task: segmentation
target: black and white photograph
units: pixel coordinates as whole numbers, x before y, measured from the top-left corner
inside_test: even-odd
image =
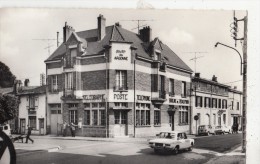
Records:
[[[98,8],[54,7],[20,7],[0,6],[0,163],[35,164],[79,164],[83,163],[100,164],[166,164],[170,163],[187,164],[234,164],[259,163],[259,115],[259,103],[256,99],[259,74],[259,31],[251,27],[259,27],[259,23],[256,19],[254,7],[248,8],[238,7],[221,9],[184,7],[159,9],[152,2],[141,0],[136,2],[137,7]]]

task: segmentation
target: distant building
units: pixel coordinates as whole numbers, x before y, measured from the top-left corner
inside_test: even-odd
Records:
[[[26,133],[27,128],[27,124],[28,125],[33,128],[32,133],[33,134],[38,134],[42,135],[46,134],[46,86],[28,86],[29,83],[28,84],[29,80],[25,83],[27,86],[20,86],[16,95],[18,96],[20,100],[19,107],[19,113],[18,117],[19,121],[18,120],[19,129],[19,133],[23,134]]]
[[[192,111],[191,132],[192,134],[196,134],[196,122],[194,119],[195,114],[200,117],[197,121],[197,126],[202,125],[210,125],[214,126],[221,125],[225,125],[231,129],[234,122],[240,123],[239,119],[241,111],[241,105],[240,107],[242,101],[241,97],[242,93],[234,89],[230,89],[230,86],[222,84],[217,81],[217,77],[213,76],[211,80],[206,79],[200,77],[200,73],[196,73],[192,80],[192,107],[193,107]],[[236,110],[233,109],[236,108]]]
[[[48,118],[47,125],[53,135],[59,133],[63,122],[72,122],[78,125],[77,131],[76,135],[101,137],[132,136],[149,136],[164,130],[176,130],[189,132],[190,128],[190,115],[191,106],[190,101],[191,77],[192,71],[170,48],[157,38],[152,38],[152,30],[149,26],[141,29],[138,34],[129,31],[121,27],[119,23],[110,26],[106,26],[106,20],[101,14],[97,19],[97,29],[95,29],[77,32],[71,27],[66,24],[63,28],[63,42],[45,62],[47,70],[46,74],[48,87],[47,94],[47,116]]]

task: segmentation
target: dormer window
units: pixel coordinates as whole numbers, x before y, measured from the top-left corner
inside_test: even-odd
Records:
[[[161,54],[157,52],[156,52],[154,56],[154,60],[159,61],[161,60]]]

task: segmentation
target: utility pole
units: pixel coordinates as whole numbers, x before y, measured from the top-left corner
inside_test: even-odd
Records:
[[[197,58],[197,54],[208,53],[206,52],[202,52],[198,51],[196,52],[185,52],[188,53],[194,53],[194,58],[191,58],[190,61],[193,60],[194,62],[194,70],[195,68],[194,72],[195,70],[194,75],[196,72],[196,67],[197,59],[204,57],[205,56],[198,56]]]
[[[247,119],[246,120],[247,116],[247,34],[248,14],[244,17],[244,34],[243,51],[243,65],[244,63],[243,72],[243,104],[242,121],[242,127],[243,135],[242,148],[242,152],[246,152],[246,141]]]

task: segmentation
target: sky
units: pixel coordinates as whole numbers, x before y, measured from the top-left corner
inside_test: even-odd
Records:
[[[189,67],[195,71],[195,61],[190,59],[195,58],[195,52],[198,58],[196,64],[196,72],[200,72],[203,78],[211,79],[213,75],[217,76],[219,82],[232,86],[237,86],[240,91],[242,88],[242,77],[240,74],[240,59],[237,53],[233,50],[219,45],[216,49],[214,46],[217,41],[233,47],[235,43],[231,36],[230,25],[233,21],[233,10],[227,10],[163,10],[155,9],[151,10],[117,9],[109,10],[111,9],[68,9],[11,8],[0,9],[0,60],[9,66],[14,75],[23,82],[26,78],[30,78],[30,85],[40,85],[40,74],[47,72],[44,61],[49,57],[48,48],[49,45],[51,54],[57,48],[57,44],[55,40],[48,41],[39,39],[55,39],[58,31],[60,35],[59,41],[62,42],[63,28],[65,21],[77,31],[87,30],[97,28],[97,18],[100,13],[105,17],[107,26],[120,22],[122,27],[131,31],[137,32],[137,22],[128,20],[147,20],[139,23],[141,25],[150,26],[152,29],[152,38],[157,37],[171,48]],[[244,10],[236,11],[236,15],[239,19],[247,15]],[[242,36],[243,32],[243,23],[239,23],[239,35]],[[240,42],[239,41],[236,48],[242,55],[242,47]]]

